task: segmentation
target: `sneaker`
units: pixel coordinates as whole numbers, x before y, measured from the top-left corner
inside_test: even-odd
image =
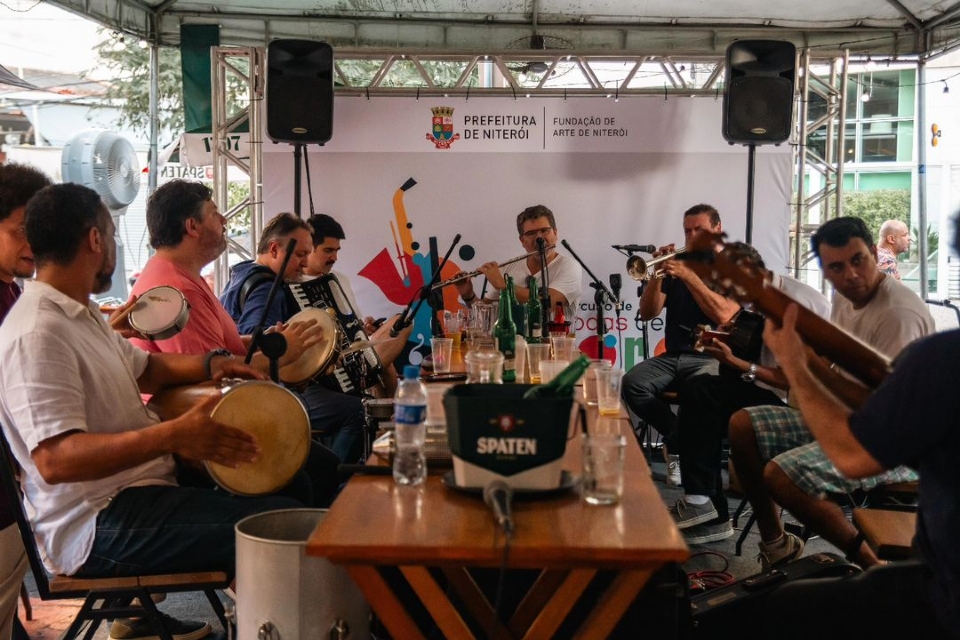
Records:
[[[698,505],[687,502],[685,498],[680,498],[674,505],[670,512],[678,528],[682,530],[701,524],[707,523],[718,519],[718,514],[714,506],[710,500],[701,505]]]
[[[714,522],[709,522],[685,529],[682,532],[685,542],[691,545],[696,545],[720,541],[728,538],[732,536],[734,532],[731,521],[728,519]]]
[[[665,481],[668,486],[679,487],[682,485],[679,455],[675,455],[669,454],[665,444],[663,447],[663,455],[666,466],[666,476]]]
[[[110,640],[161,640],[150,621],[146,618],[128,619],[117,619],[112,623],[109,636]],[[165,614],[161,613],[164,623],[170,631],[175,640],[198,640],[210,634],[211,628],[207,622],[182,621]]]
[[[794,560],[798,558],[802,555],[805,543],[801,538],[789,532],[785,532],[783,541],[773,545],[761,541],[759,544],[760,551],[757,557],[761,564],[762,570],[765,572],[772,568]]]

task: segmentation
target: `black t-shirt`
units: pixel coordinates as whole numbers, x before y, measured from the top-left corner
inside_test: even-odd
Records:
[[[702,311],[685,285],[681,280],[666,275],[662,284],[662,290],[666,295],[666,310],[665,335],[666,353],[673,355],[681,353],[696,353],[693,348],[695,341],[693,334],[699,324],[714,324],[712,320]]]

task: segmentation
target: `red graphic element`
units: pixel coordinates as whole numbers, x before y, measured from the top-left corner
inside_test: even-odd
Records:
[[[579,351],[583,353],[593,360],[597,357],[597,335],[591,335],[583,340],[578,347]],[[617,352],[616,348],[605,345],[603,351],[603,359],[609,362],[616,362],[617,356]]]
[[[499,429],[503,432],[510,432],[514,430],[516,424],[515,417],[511,414],[502,414],[498,416],[498,423]]]
[[[368,279],[379,287],[390,302],[402,306],[407,305],[413,293],[423,286],[424,282],[422,274],[419,268],[415,268],[412,257],[405,254],[400,257],[403,262],[410,277],[410,283],[405,283],[387,249],[384,248],[364,267],[359,271],[359,275]]]

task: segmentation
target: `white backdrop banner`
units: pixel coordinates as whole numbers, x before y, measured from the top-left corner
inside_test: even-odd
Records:
[[[683,245],[682,213],[693,204],[710,203],[718,209],[730,240],[744,240],[748,183],[748,148],[728,145],[720,134],[721,101],[699,98],[559,99],[519,97],[515,100],[499,98],[439,99],[337,97],[335,105],[334,138],[324,146],[306,148],[309,173],[301,175],[302,215],[329,213],[343,225],[346,234],[337,269],[349,275],[364,315],[389,316],[403,308],[430,277],[429,254],[432,246],[442,258],[458,232],[463,237],[440,278],[444,280],[460,270],[472,271],[488,260],[502,262],[523,253],[515,223],[517,214],[529,205],[544,204],[554,212],[559,234],[604,284],[612,273],[623,274],[625,308],[618,318],[611,306],[603,310],[605,354],[627,369],[645,356],[641,325],[636,320],[637,284],[624,273],[627,256],[610,247],[615,244]],[[753,242],[771,269],[783,272],[787,266],[792,165],[789,146],[757,148]],[[294,208],[294,147],[265,141],[263,159],[265,219]],[[597,312],[589,277],[585,272],[581,300],[574,320],[581,351],[597,354]],[[409,361],[418,363],[430,341],[429,310],[425,304],[415,319]],[[651,325],[649,355],[662,335],[662,321]],[[455,286],[443,290],[447,310],[457,306]]]

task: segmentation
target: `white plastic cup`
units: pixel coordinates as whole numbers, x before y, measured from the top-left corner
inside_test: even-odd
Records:
[[[583,398],[585,403],[590,406],[598,406],[597,382],[596,377],[598,369],[605,368],[611,368],[612,366],[608,360],[593,359],[583,377]]]
[[[431,338],[432,359],[434,372],[439,373],[445,373],[450,371],[452,356],[453,340],[450,338],[441,338]]]
[[[529,362],[531,375],[531,383],[538,384],[542,382],[540,366],[541,362],[549,360],[551,348],[551,345],[546,343],[527,344],[527,357]]]
[[[598,368],[596,371],[596,380],[598,407],[600,415],[618,415],[620,410],[620,403],[621,383],[624,372],[620,369],[609,367],[611,368]]]

